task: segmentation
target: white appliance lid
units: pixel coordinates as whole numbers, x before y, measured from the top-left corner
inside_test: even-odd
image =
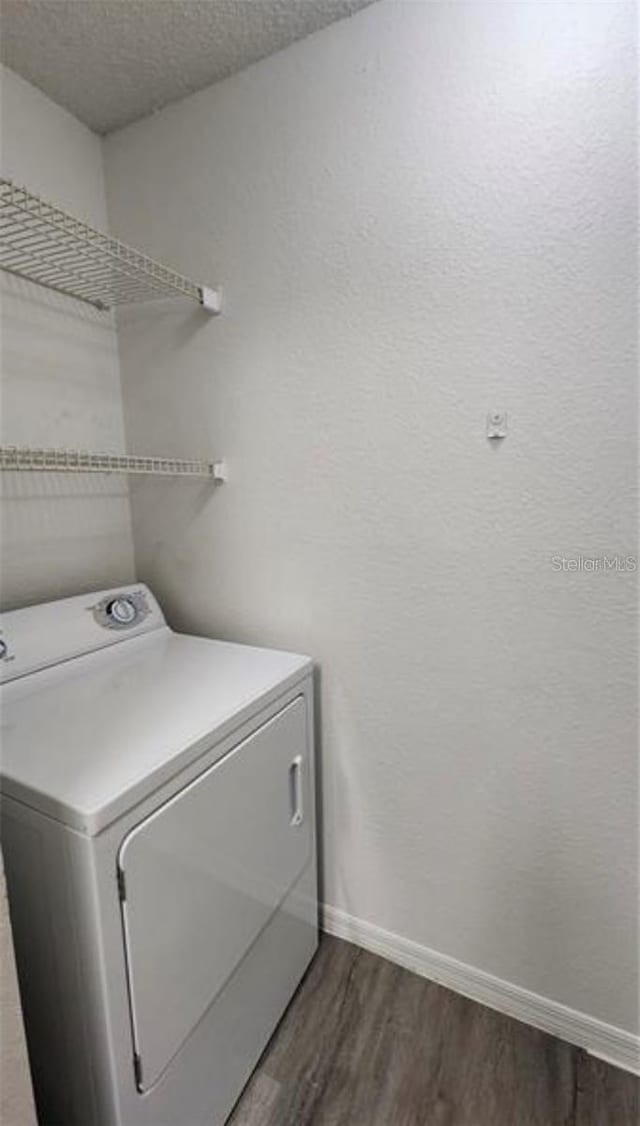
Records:
[[[164,627],[10,682],[0,689],[2,710],[0,774],[1,791],[91,836],[99,831],[309,673],[312,664],[308,657],[180,635]]]

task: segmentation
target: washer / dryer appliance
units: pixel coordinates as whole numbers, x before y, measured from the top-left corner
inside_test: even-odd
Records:
[[[2,840],[31,1063],[41,1124],[60,1126],[217,1126],[225,1121],[317,947],[317,913],[314,790],[312,665],[306,657],[173,633],[148,587],[137,585],[9,612],[3,616],[0,650],[2,677]]]

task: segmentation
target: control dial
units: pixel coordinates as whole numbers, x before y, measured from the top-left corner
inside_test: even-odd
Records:
[[[136,590],[130,592],[124,591],[110,593],[95,605],[86,608],[91,610],[96,623],[102,628],[125,631],[139,625],[151,612],[144,591]]]
[[[138,616],[138,612],[134,603],[130,598],[124,597],[119,597],[109,602],[106,608],[106,614],[111,620],[119,625],[129,625],[133,623]]]

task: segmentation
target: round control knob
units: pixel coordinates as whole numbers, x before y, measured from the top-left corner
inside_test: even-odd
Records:
[[[4,659],[8,653],[8,648],[6,643],[0,638],[0,660]]]
[[[107,606],[106,611],[109,618],[119,625],[129,625],[136,621],[137,615],[137,611],[133,602],[128,598],[123,597],[112,600]]]

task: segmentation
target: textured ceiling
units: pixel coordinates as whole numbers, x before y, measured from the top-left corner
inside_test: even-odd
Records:
[[[367,5],[372,0],[1,0],[0,59],[97,132],[107,133],[212,83]]]

